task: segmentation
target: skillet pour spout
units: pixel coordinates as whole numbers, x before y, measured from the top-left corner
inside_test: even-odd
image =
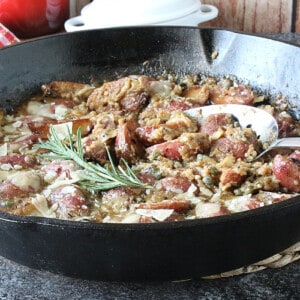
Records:
[[[0,255],[29,267],[69,276],[89,279],[126,281],[159,280],[174,280],[196,278],[228,271],[256,262],[282,251],[300,240],[300,198],[296,197],[279,203],[254,210],[230,215],[188,221],[151,224],[98,224],[86,222],[76,222],[37,217],[23,217],[0,212]],[[151,26],[93,30],[59,34],[28,41],[1,49],[0,54],[0,78],[1,108],[10,112],[25,99],[37,92],[42,84],[56,80],[63,80],[79,82],[101,81],[131,74],[142,74],[153,76],[168,74],[202,74],[220,77],[231,76],[245,82],[272,97],[280,93],[288,99],[288,106],[295,116],[299,116],[299,96],[300,62],[294,58],[300,56],[300,50],[298,46],[256,36],[220,29],[203,29],[187,27],[159,27]],[[218,56],[212,56],[217,51]]]

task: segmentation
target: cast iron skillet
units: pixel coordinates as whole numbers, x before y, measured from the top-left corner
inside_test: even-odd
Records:
[[[192,221],[154,224],[104,224],[82,223],[34,217],[22,217],[0,213],[0,255],[29,267],[75,277],[103,280],[171,280],[195,278],[231,270],[260,260],[279,252],[300,240],[300,198],[298,197],[280,203],[255,210],[231,215]],[[3,108],[10,110],[31,94],[36,92],[43,83],[55,80],[69,80],[87,82],[131,74],[145,74],[156,75],[168,72],[196,74],[201,73],[219,76],[230,74],[246,81],[253,86],[272,95],[280,92],[289,97],[292,109],[297,117],[299,112],[300,48],[296,46],[255,36],[222,30],[170,27],[139,27],[68,33],[51,36],[5,48],[0,51],[0,101]],[[211,56],[214,51],[219,53],[215,60]]]

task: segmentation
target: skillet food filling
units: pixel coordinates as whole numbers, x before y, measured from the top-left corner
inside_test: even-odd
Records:
[[[273,115],[278,122],[281,137],[300,135],[300,123],[287,113],[288,102],[284,97],[279,96],[273,100],[257,93],[247,85],[236,82],[228,78],[219,79],[196,76],[177,77],[169,75],[165,78],[155,78],[144,76],[130,76],[107,82],[97,86],[72,82],[56,81],[43,85],[41,93],[31,98],[12,113],[1,112],[0,181],[0,210],[17,215],[46,217],[77,221],[116,223],[147,223],[198,219],[223,215],[255,209],[293,197],[300,192],[300,151],[271,152],[263,157],[252,161],[264,148],[251,128],[241,128],[237,120],[230,114],[217,114],[204,118],[201,123],[186,114],[186,110],[201,106],[228,103],[257,106]]]

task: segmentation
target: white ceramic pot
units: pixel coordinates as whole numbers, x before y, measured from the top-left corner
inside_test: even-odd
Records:
[[[201,4],[201,0],[95,0],[81,9],[81,15],[70,19],[65,22],[65,28],[67,32],[91,29],[117,27],[147,25],[161,25],[196,26],[200,23],[208,21],[217,17],[218,13],[218,9],[214,6]]]

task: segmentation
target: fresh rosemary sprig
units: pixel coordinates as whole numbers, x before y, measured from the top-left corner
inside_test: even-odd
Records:
[[[130,167],[126,161],[122,158],[122,163],[124,164],[125,168],[119,165],[115,167],[110,153],[108,149],[105,145],[110,164],[104,167],[96,163],[86,161],[83,154],[83,148],[81,140],[81,130],[79,127],[76,134],[76,142],[73,141],[73,136],[68,127],[68,134],[65,140],[60,139],[52,124],[50,126],[50,135],[48,136],[48,140],[35,145],[38,148],[49,150],[51,152],[43,155],[43,157],[54,159],[63,159],[72,160],[83,168],[84,172],[80,173],[80,184],[85,186],[91,190],[101,191],[123,186],[142,188],[147,189],[153,187],[141,182]]]

